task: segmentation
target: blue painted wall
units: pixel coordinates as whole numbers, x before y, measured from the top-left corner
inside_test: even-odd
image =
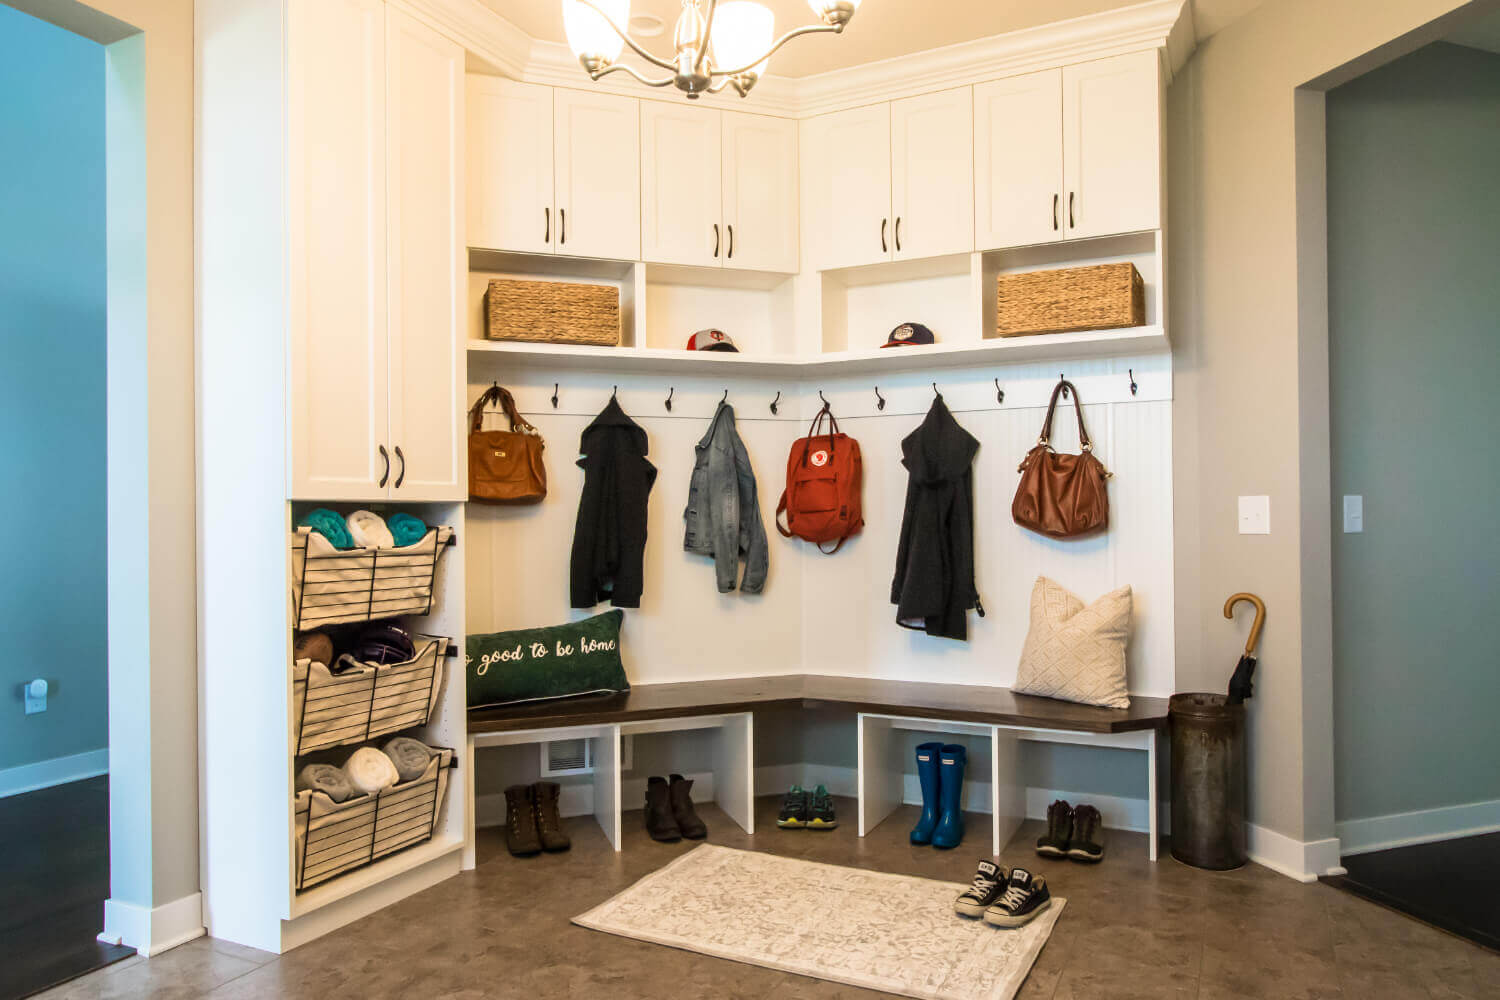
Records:
[[[105,422],[106,320],[104,51],[99,45],[0,4],[0,216],[0,528],[4,537],[0,577],[0,770],[107,747],[106,530],[106,436]],[[24,717],[17,688],[36,676],[46,677],[54,688],[47,713]]]

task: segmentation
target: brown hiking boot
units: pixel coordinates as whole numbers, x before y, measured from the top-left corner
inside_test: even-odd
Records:
[[[512,785],[505,790],[507,809],[506,832],[507,848],[513,856],[526,857],[538,854],[543,849],[537,826],[535,788],[528,785]]]
[[[1049,806],[1047,813],[1047,832],[1036,841],[1036,852],[1040,855],[1050,857],[1065,857],[1068,853],[1072,836],[1074,821],[1074,812],[1069,803],[1063,800],[1057,800]]]
[[[1104,839],[1101,813],[1091,805],[1081,804],[1073,812],[1073,832],[1067,852],[1068,858],[1089,863],[1096,863],[1102,860],[1104,853]]]
[[[560,787],[557,783],[547,782],[538,782],[532,786],[536,827],[542,850],[551,853],[567,851],[571,848],[571,840],[562,832],[559,808]]]
[[[707,827],[696,812],[690,796],[693,781],[673,773],[670,777],[669,792],[673,814],[682,837],[694,840],[706,839]]]
[[[650,776],[648,782],[645,797],[644,819],[646,828],[652,839],[669,843],[679,841],[682,836],[673,811],[670,789],[667,780],[659,776]]]

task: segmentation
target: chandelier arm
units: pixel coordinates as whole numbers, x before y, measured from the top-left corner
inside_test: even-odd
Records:
[[[708,9],[705,20],[703,35],[694,63],[694,71],[701,71],[708,54],[711,42],[711,34],[718,0],[708,0]]]
[[[787,43],[795,38],[808,34],[832,32],[840,33],[843,25],[818,24],[801,27],[788,32],[778,40],[761,56],[742,67],[721,70],[716,68],[712,70],[711,76],[736,76],[750,71],[768,59]]]
[[[621,63],[613,63],[602,69],[590,73],[591,78],[596,81],[600,78],[611,73],[623,71],[639,82],[649,87],[657,88],[668,86],[674,83],[674,78],[670,76],[655,80],[646,77],[629,65]]]
[[[659,67],[670,70],[676,69],[674,63],[657,57],[645,49],[630,37],[628,33],[615,23],[611,17],[590,0],[573,0],[580,3],[597,13],[634,52],[642,58]]]

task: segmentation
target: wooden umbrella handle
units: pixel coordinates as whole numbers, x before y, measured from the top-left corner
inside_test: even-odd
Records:
[[[1229,597],[1224,606],[1223,612],[1226,619],[1233,619],[1234,608],[1239,602],[1246,601],[1255,606],[1256,612],[1247,641],[1245,648],[1245,654],[1249,656],[1254,654],[1264,622],[1266,614],[1266,608],[1264,602],[1256,595],[1246,592],[1240,592]]]

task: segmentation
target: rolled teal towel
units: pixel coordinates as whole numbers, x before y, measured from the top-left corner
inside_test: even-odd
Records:
[[[422,520],[408,513],[398,513],[393,515],[387,520],[386,524],[394,539],[396,547],[400,547],[414,544],[422,540],[428,531],[428,527]]]
[[[408,782],[421,777],[426,770],[433,754],[427,746],[418,740],[408,737],[396,737],[386,743],[383,749],[396,768],[402,783]]]
[[[325,508],[319,508],[310,512],[299,521],[299,526],[308,527],[324,537],[335,549],[347,550],[354,548],[354,542],[348,531],[345,519],[333,511]]]

